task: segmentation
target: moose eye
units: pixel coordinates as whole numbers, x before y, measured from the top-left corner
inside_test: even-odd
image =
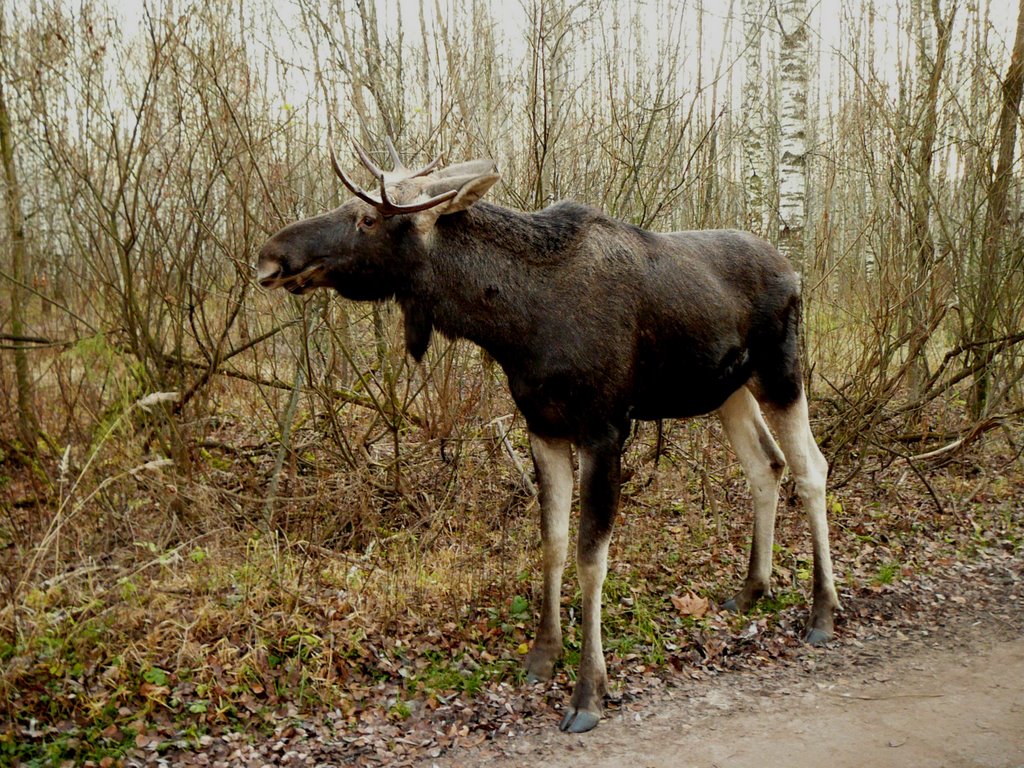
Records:
[[[367,214],[362,217],[359,223],[360,228],[366,230],[371,229],[375,227],[377,223],[377,219],[371,215]]]

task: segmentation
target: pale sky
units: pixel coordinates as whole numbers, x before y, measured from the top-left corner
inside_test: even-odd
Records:
[[[740,35],[744,0],[703,1],[704,36],[703,65],[706,71],[715,65],[725,26],[726,9],[731,5],[734,16],[732,35],[735,39]],[[808,0],[812,33],[811,44],[827,54],[838,42],[844,0]],[[491,14],[506,21],[501,26],[510,49],[507,53],[515,55],[520,47],[524,50],[525,13],[522,7],[530,0],[503,0],[491,3]],[[405,23],[407,36],[417,35],[419,31],[419,14],[422,3],[429,23],[435,16],[433,0],[389,0],[378,4],[378,15],[385,26],[398,15],[388,17],[387,9],[399,7]],[[994,44],[998,41],[1008,51],[1016,20],[1016,0],[988,0]],[[910,4],[909,0],[876,0],[878,23],[877,35],[880,43],[894,31],[898,17],[897,8],[902,5],[906,14]],[[125,30],[129,35],[137,27],[144,5],[143,0],[108,0],[125,22]],[[600,6],[602,15],[630,18],[637,8],[652,5],[644,0],[605,0]],[[279,0],[272,5],[285,27],[299,28],[299,6],[296,0]],[[698,3],[691,1],[677,3],[686,33],[694,40]],[[651,15],[649,30],[652,38],[677,25],[669,25],[663,17]],[[303,52],[299,49],[292,54],[294,63],[302,64]],[[824,55],[821,66],[830,67],[832,57]],[[968,10],[960,7],[958,17],[964,19]],[[450,7],[448,0],[441,0],[442,8]],[[945,0],[941,3],[944,10],[950,3]],[[679,75],[685,77],[691,74],[684,72]]]
[[[656,3],[649,0],[606,0],[594,5],[601,18],[598,28],[611,26],[617,17],[626,27],[637,12],[649,22],[650,44],[633,43],[644,50],[658,51],[657,39],[680,34],[684,45],[696,45],[698,9],[703,4],[703,46],[698,55],[684,49],[679,77],[679,92],[686,92],[700,62],[706,83],[719,60],[730,7],[733,14],[730,34],[732,42],[723,66],[735,65],[742,72],[742,20],[745,0],[691,0],[667,5],[679,11],[669,16],[652,12],[668,0]],[[305,103],[320,113],[326,108],[310,80],[302,73],[313,63],[308,38],[302,28],[298,0],[276,0],[270,4],[283,31],[274,37],[274,53],[288,62],[287,81],[275,87],[276,71],[261,73],[272,89],[282,93],[282,108]],[[838,72],[850,73],[848,61],[835,54],[841,43],[840,23],[844,8],[861,8],[859,0],[809,0],[812,51],[821,51],[816,60],[812,58],[812,86],[819,94],[818,108],[822,117],[834,113],[838,96],[835,79]],[[879,58],[875,65],[877,74],[884,79],[888,74],[894,94],[898,47],[900,14],[909,14],[910,0],[876,0],[875,40]],[[503,20],[498,30],[504,37],[505,55],[515,60],[525,53],[526,15],[524,8],[532,0],[495,0],[490,3],[491,14]],[[987,0],[992,28],[989,39],[997,72],[1004,68],[1016,21],[1016,0]],[[422,3],[428,24],[435,18],[435,0],[385,0],[378,3],[379,20],[384,27],[393,26],[398,16],[388,10],[400,7],[407,45],[416,41],[420,33],[419,16]],[[143,0],[107,0],[123,19],[126,37],[136,32],[144,5]],[[582,81],[589,65],[580,54],[569,81]],[[960,6],[957,17],[962,24],[968,17],[968,9]],[[307,0],[309,5],[327,7],[329,0]],[[451,7],[451,0],[438,0],[443,10]],[[772,31],[776,25],[768,18],[765,31]],[[950,6],[950,0],[940,0],[944,11]],[[287,39],[291,31],[296,32],[291,44]],[[623,65],[628,66],[633,57],[629,55]],[[159,7],[162,0],[148,3]],[[767,34],[765,45],[774,37]]]

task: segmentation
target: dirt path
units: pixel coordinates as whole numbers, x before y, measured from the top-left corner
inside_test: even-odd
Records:
[[[429,763],[444,768],[531,766],[545,768],[560,766],[663,768],[727,766],[732,768],[804,765],[855,766],[985,766],[1015,768],[1024,765],[1024,636],[986,644],[977,626],[966,632],[965,646],[949,647],[955,636],[897,657],[865,658],[811,674],[796,668],[766,678],[755,673],[735,674],[674,689],[636,711],[620,712],[605,720],[594,733],[568,737],[552,729],[506,740],[510,743],[486,750],[466,750]]]

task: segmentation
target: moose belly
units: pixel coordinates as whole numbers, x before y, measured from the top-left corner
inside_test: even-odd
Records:
[[[682,418],[710,413],[720,407],[728,397],[749,380],[752,370],[749,353],[745,348],[731,348],[720,360],[709,361],[683,357],[642,360],[638,362],[630,413],[632,419],[653,420],[667,418]]]
[[[576,439],[604,426],[628,418],[647,420],[696,416],[716,410],[734,392],[750,378],[752,367],[748,350],[738,345],[708,359],[682,354],[673,355],[639,356],[631,367],[611,363],[591,368],[566,366],[561,368],[538,366],[506,369],[511,394],[532,431],[543,436]]]

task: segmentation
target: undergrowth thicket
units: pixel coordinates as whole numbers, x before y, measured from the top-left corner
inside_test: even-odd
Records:
[[[272,510],[264,504],[278,441],[238,415],[245,389],[226,379],[217,386],[216,430],[194,447],[187,478],[145,448],[145,431],[153,410],[173,405],[170,395],[128,401],[102,421],[103,433],[80,454],[65,453],[55,462],[26,463],[10,452],[3,457],[3,608],[0,614],[0,699],[6,703],[0,755],[30,764],[124,756],[130,749],[168,749],[228,730],[270,731],[283,719],[334,710],[340,730],[376,718],[399,722],[457,696],[470,699],[502,682],[521,684],[520,660],[532,637],[539,600],[539,539],[536,504],[516,464],[529,456],[521,422],[472,417],[444,437],[430,437],[427,427],[402,427],[397,459],[389,436],[360,446],[356,466],[341,463],[317,435],[314,413],[298,413]],[[720,615],[715,606],[738,585],[744,572],[750,523],[749,499],[742,475],[714,420],[638,425],[627,446],[627,474],[606,589],[605,637],[612,673],[629,665],[671,670],[692,663],[707,631],[739,632],[752,618]],[[1019,426],[1014,424],[939,467],[872,450],[833,461],[833,481],[829,502],[840,591],[876,587],[987,547],[1021,548]],[[810,541],[791,498],[780,512],[774,594],[752,617],[774,623],[782,609],[805,610],[810,580]],[[564,609],[568,620],[563,679],[578,652],[579,602],[570,565]],[[374,434],[372,411],[352,405],[340,410],[346,435]],[[489,403],[512,414],[508,398],[497,389]],[[929,416],[941,433],[942,413],[935,409]]]

